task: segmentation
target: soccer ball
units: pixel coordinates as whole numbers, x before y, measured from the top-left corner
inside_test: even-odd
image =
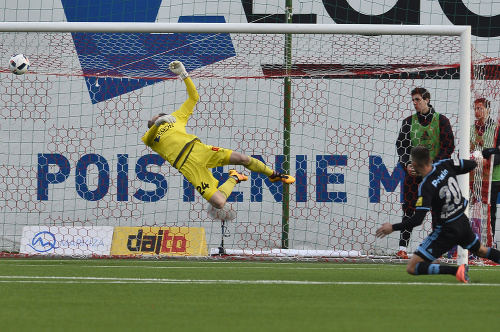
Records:
[[[21,75],[26,73],[29,69],[30,63],[28,59],[25,55],[21,54],[16,54],[11,57],[11,58],[9,62],[9,70],[13,73],[17,75]]]

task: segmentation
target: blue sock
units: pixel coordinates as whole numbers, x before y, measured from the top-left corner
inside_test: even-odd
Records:
[[[427,262],[419,262],[416,266],[415,271],[415,275],[427,275],[446,274],[455,275],[459,267],[455,266],[450,266],[446,265],[434,264]]]

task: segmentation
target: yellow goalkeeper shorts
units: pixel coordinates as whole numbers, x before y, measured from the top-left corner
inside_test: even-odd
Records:
[[[188,148],[187,158],[179,170],[203,197],[208,201],[217,190],[219,181],[214,177],[210,169],[216,167],[228,165],[230,156],[233,151],[228,149],[206,145],[198,141],[193,143],[193,148]]]

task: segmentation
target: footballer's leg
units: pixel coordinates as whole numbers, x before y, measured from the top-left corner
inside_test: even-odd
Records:
[[[434,263],[441,255],[449,250],[457,244],[450,234],[456,234],[451,231],[456,227],[460,228],[458,222],[433,230],[429,235],[419,246],[407,265],[407,273],[415,275],[431,275],[446,274],[456,276],[457,280],[466,283],[470,281],[467,274],[468,270],[467,264],[456,266],[442,265]]]
[[[237,183],[248,180],[248,176],[238,173],[236,170],[232,169],[229,172],[229,176],[228,180],[218,187],[216,192],[212,195],[208,201],[213,206],[218,209],[222,209]]]
[[[411,274],[412,275],[416,275],[416,268],[420,263],[425,262],[423,258],[415,254],[416,255],[412,255],[407,265],[407,273]]]
[[[468,272],[468,268],[467,264],[463,264],[459,266],[452,266],[436,264],[431,262],[427,261],[421,257],[422,253],[417,251],[411,258],[407,266],[407,273],[414,275],[428,275],[447,274],[456,276],[457,280],[465,283],[469,282]]]
[[[227,197],[219,190],[214,193],[213,194],[208,201],[214,208],[218,209],[222,209],[224,206],[227,200]]]
[[[500,251],[496,249],[487,247],[479,243],[479,241],[478,240],[479,245],[479,249],[473,248],[475,247],[470,248],[470,251],[474,254],[480,257],[488,259],[496,263],[500,263]]]
[[[268,176],[271,182],[275,182],[280,181],[286,183],[291,183],[295,182],[295,178],[289,175],[283,174],[273,170],[267,166],[259,160],[255,158],[251,157],[235,152],[233,152],[230,157],[229,162],[230,164],[241,165],[250,170],[251,171],[259,173]]]

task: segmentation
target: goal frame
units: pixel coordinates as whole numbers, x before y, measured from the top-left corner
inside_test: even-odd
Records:
[[[217,33],[281,34],[336,34],[359,35],[421,35],[460,36],[460,73],[471,73],[471,26],[441,25],[402,25],[350,24],[317,24],[267,23],[258,24],[246,23],[169,23],[93,22],[0,22],[0,32],[48,32],[73,33],[77,32],[100,33]],[[457,132],[458,142],[470,142],[471,75],[460,75],[459,127]],[[465,198],[469,199],[469,175],[465,174],[458,177],[459,184]],[[458,147],[459,156],[470,156],[470,145],[461,143]],[[468,261],[468,251],[462,248],[458,253],[457,263],[462,264]],[[468,215],[468,208],[465,213]]]

